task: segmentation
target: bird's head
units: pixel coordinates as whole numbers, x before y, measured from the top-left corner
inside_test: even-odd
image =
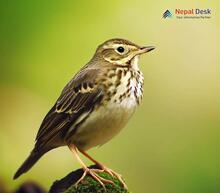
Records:
[[[154,49],[156,48],[152,46],[144,46],[146,47],[139,46],[127,40],[123,39],[111,39],[98,46],[98,47],[95,54],[96,57],[103,59],[107,62],[114,65],[124,67],[122,66],[126,67],[132,65],[136,65],[139,59],[139,56],[142,54],[149,52]]]

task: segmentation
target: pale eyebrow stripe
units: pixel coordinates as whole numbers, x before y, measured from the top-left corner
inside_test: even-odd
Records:
[[[120,44],[114,44],[110,46],[105,45],[103,48],[105,49],[112,48],[116,48],[120,46],[125,46],[125,45],[132,48],[136,48],[137,47],[129,44],[122,44],[118,43]]]

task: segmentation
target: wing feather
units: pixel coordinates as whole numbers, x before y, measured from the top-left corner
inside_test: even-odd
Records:
[[[95,69],[85,69],[76,75],[67,85],[63,90],[60,96],[55,104],[48,113],[44,119],[41,125],[36,138],[36,146],[39,147],[45,146],[47,144],[56,137],[64,136],[68,131],[71,126],[78,120],[83,113],[91,111],[94,107],[94,106],[100,102],[103,96],[103,89],[96,84],[96,79],[99,74],[99,71]]]

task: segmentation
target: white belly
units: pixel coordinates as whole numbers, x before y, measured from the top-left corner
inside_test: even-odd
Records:
[[[129,97],[131,98],[125,99],[120,103],[114,104],[112,102],[107,105],[108,106],[103,106],[92,112],[83,124],[79,127],[71,140],[78,148],[83,150],[87,150],[95,146],[101,145],[105,143],[115,136],[125,125],[128,121],[132,115],[135,109],[136,105],[137,105],[134,97]]]

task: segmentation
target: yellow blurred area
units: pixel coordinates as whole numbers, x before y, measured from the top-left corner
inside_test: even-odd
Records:
[[[208,1],[201,0],[183,1],[149,1],[145,0],[127,1],[123,0],[103,1],[27,1],[1,1],[0,34],[0,139],[0,181],[5,182],[9,189],[13,189],[26,180],[31,179],[49,188],[53,181],[61,178],[71,171],[80,167],[66,147],[54,150],[45,155],[29,172],[16,181],[12,180],[14,173],[32,149],[37,131],[44,116],[54,103],[63,87],[73,76],[92,56],[98,44],[108,39],[118,37],[128,39],[138,44],[156,46],[155,50],[141,58],[140,66],[145,76],[145,93],[143,101],[130,122],[118,136],[102,147],[93,149],[89,153],[99,160],[118,172],[122,173],[131,191],[135,193],[220,193],[220,155],[219,151],[220,141],[220,45],[220,4],[218,0]],[[190,19],[162,18],[164,11],[168,9],[172,11],[177,8],[184,9],[200,8],[204,9],[209,8],[213,11],[210,19]]]

